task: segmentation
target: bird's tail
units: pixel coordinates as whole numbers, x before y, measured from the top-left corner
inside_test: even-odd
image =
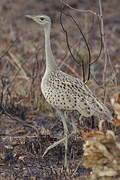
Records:
[[[96,102],[98,107],[100,108],[97,109],[97,113],[102,114],[100,115],[104,114],[107,118],[106,120],[109,122],[113,123],[113,118],[112,114],[108,108],[101,102],[97,100],[97,102]]]

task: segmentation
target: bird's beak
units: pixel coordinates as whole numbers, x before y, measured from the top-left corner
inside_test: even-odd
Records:
[[[33,19],[33,16],[31,15],[26,15],[24,16],[30,19]]]

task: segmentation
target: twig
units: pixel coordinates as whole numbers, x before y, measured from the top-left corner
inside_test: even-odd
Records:
[[[82,35],[83,38],[85,42],[86,48],[87,46],[88,54],[88,76],[86,81],[85,79],[85,75],[84,62],[82,59],[82,63],[83,73],[83,79],[84,77],[83,82],[87,83],[86,82],[90,79],[90,70],[91,58],[91,54],[89,46],[87,41],[82,31],[79,26],[75,20],[72,15],[69,15],[72,19],[79,30]]]
[[[15,121],[20,123],[20,125],[23,125],[31,128],[35,130],[39,136],[39,132],[38,129],[34,126],[27,123],[23,121],[19,118],[18,117],[14,117],[7,112],[3,106],[2,107],[3,111],[5,115],[7,115],[10,119],[15,120]]]
[[[118,82],[116,77],[116,72],[113,66],[111,61],[110,55],[108,54],[108,60],[110,65],[113,72],[113,76],[111,77],[111,78],[115,80],[115,86],[116,86],[116,88],[118,89]],[[113,78],[112,77],[113,77]]]
[[[102,35],[101,28],[101,24],[100,15],[98,19],[100,33],[100,49],[98,54],[96,58],[96,59],[91,62],[91,65],[97,62],[99,59],[101,55],[103,47]]]
[[[69,44],[68,34],[64,27],[63,23],[62,22],[62,17],[63,11],[62,13],[63,8],[62,6],[60,16],[60,23],[62,28],[64,32],[66,37],[66,41],[68,49],[74,61],[81,66],[81,64],[77,61],[72,52]]]
[[[76,21],[73,17],[74,16],[68,15],[67,15],[64,13],[66,16],[70,16],[79,30],[82,35],[83,38],[85,42],[88,52],[89,56],[88,63],[88,73],[87,77],[88,76],[86,81],[85,82],[85,78],[84,74],[85,75],[84,69],[83,65],[84,67],[84,62],[80,63],[82,64],[83,78],[83,80],[86,84],[87,82],[90,78],[90,66],[99,60],[99,58],[100,58],[103,46],[102,39],[101,27],[99,21],[101,20],[100,15],[95,13],[95,12],[88,10],[80,10],[73,8],[62,0],[61,1],[63,7],[63,4],[68,7],[72,9],[73,10],[78,10],[80,12],[92,13],[92,14],[97,16],[100,29],[100,39],[101,37],[100,44],[100,48],[99,53],[95,60],[94,59],[91,63],[91,58],[90,49],[87,41],[84,35]],[[67,32],[64,27],[63,26],[62,21],[61,24],[62,28],[64,28],[63,30],[65,30],[66,36],[68,36],[67,33]],[[70,52],[70,53],[74,60],[75,60],[75,59],[71,51],[70,50],[70,45],[68,48]],[[63,12],[63,8],[62,6],[61,13],[61,17]],[[66,37],[66,42],[68,39],[68,37]],[[67,42],[67,45],[69,45],[69,42]]]
[[[64,15],[71,17],[73,21],[79,30],[82,35],[82,36],[84,40],[88,51],[89,59],[88,61],[89,67],[87,80],[85,80],[85,71],[84,66],[84,62],[82,59],[82,66],[83,78],[83,82],[87,83],[86,82],[90,79],[90,71],[91,57],[90,49],[87,41],[82,31],[76,21],[73,17],[72,15],[68,15],[64,13]],[[78,62],[72,53],[69,43],[68,36],[68,34],[63,25],[62,21],[63,7],[61,8],[60,21],[61,25],[64,32],[65,32],[67,45],[70,53],[74,61],[81,66],[80,62],[79,64]]]
[[[97,1],[99,2],[99,10],[100,16],[101,26],[101,30],[102,40],[103,46],[104,58],[104,62],[106,63],[104,63],[103,78],[104,93],[104,98],[105,96],[104,101],[105,104],[106,100],[106,75],[107,61],[107,57],[108,53],[107,48],[105,37],[104,26],[103,18],[102,7],[101,0]]]
[[[4,57],[15,44],[17,40],[17,39],[7,48],[8,49],[4,51],[0,57],[0,60]]]
[[[102,42],[102,38],[101,31],[100,22],[99,22],[101,18],[100,15],[90,10],[80,10],[73,8],[69,5],[68,4],[63,2],[64,4],[73,10],[77,10],[76,11],[78,10],[80,12],[85,12],[83,13],[87,12],[85,13],[90,13],[94,15],[97,15],[99,26],[100,31],[100,35],[101,41],[100,39],[101,44],[100,42],[100,48],[99,53],[95,60],[94,59],[91,63],[89,60],[90,64],[88,65],[91,65],[95,63],[100,57],[102,50],[103,45]],[[78,25],[79,24],[76,24],[79,30],[82,35],[85,42],[86,46],[88,50],[89,55],[89,59],[90,59],[90,55],[91,56],[89,51],[89,47],[85,37],[80,28]],[[88,80],[90,75],[90,70],[89,72],[88,75]],[[74,21],[75,23],[77,22],[75,21]],[[90,69],[90,67],[88,68]]]
[[[10,57],[10,60],[9,60],[17,69],[21,75],[24,79],[28,80],[29,79],[25,71],[23,68],[20,62],[19,62],[19,60],[17,60],[17,58],[15,57],[15,55],[12,54],[9,50],[8,55]],[[11,60],[11,59],[13,59]],[[12,61],[12,60],[14,60]]]
[[[62,3],[71,9],[82,13],[89,13],[99,17],[99,13],[98,15],[96,12],[89,10],[82,10],[71,7],[71,6],[63,1],[62,2]]]

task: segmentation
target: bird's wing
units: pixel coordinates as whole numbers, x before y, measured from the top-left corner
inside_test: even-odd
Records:
[[[78,78],[75,78],[67,74],[67,76],[64,72],[63,75],[64,77],[65,75],[64,81],[62,81],[62,84],[65,86],[69,87],[70,94],[73,96],[77,96],[78,98],[78,102],[80,99],[80,102],[82,97],[84,100],[84,101],[83,105],[86,109],[86,105],[85,107],[84,104],[87,104],[87,107],[90,107],[90,109],[97,113],[101,114],[105,114],[109,117],[112,118],[111,114],[107,107],[99,100],[96,97],[88,87],[85,83],[81,82]],[[81,105],[81,102],[80,103]]]

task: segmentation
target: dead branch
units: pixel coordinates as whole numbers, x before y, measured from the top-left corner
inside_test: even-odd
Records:
[[[10,57],[9,62],[10,60],[10,64],[11,62],[13,66],[14,65],[17,69],[19,72],[21,76],[22,77],[27,80],[29,79],[26,73],[21,64],[17,58],[12,52],[8,51],[8,56]]]

